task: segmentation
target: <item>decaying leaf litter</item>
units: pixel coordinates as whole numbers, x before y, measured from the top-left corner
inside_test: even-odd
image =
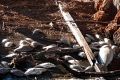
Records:
[[[77,43],[61,15],[58,7],[54,1],[47,2],[46,0],[42,1],[43,0],[35,1],[11,1],[7,0],[9,1],[0,1],[1,7],[0,11],[1,17],[1,24],[0,37],[1,42],[4,40],[2,39],[7,39],[6,42],[2,42],[0,46],[1,60],[1,65],[0,63],[1,69],[0,74],[5,75],[0,77],[4,79],[10,78],[13,79],[17,79],[18,76],[21,79],[35,79],[35,78],[39,79],[50,78],[54,79],[59,78],[79,78],[77,77],[86,78],[91,78],[90,76],[86,76],[82,73],[78,75],[77,72],[81,72],[83,71],[90,72],[94,72],[94,70],[90,69],[90,71],[86,70],[89,65],[89,64],[84,54],[83,55],[83,50],[79,47]],[[106,25],[106,23],[96,22],[92,21],[92,15],[97,11],[95,11],[93,2],[82,3],[77,1],[65,1],[68,4],[64,10],[69,11],[79,27],[84,36],[91,47],[91,48],[95,54],[99,54],[98,53],[100,46],[94,46],[95,42],[99,42],[99,41],[95,36],[95,34],[99,34],[104,38],[109,36],[105,34],[113,35],[113,32],[108,33],[109,31],[105,32],[108,21]],[[116,55],[111,64],[110,63],[107,70],[111,71],[119,70],[119,55]],[[118,27],[114,32],[113,40],[115,41],[117,36],[117,33],[119,37]],[[27,51],[22,51],[20,50],[21,46],[20,42],[25,45]],[[39,66],[39,65],[47,62],[46,67],[47,65],[51,68],[47,68]],[[35,41],[37,46],[31,46],[33,43],[30,42]],[[116,40],[118,40],[117,45],[119,45],[119,39]],[[26,38],[29,38],[27,43]],[[69,58],[71,59],[67,59],[66,56]],[[119,54],[119,48],[118,50],[117,54],[118,52]],[[113,41],[112,44],[114,44]],[[7,46],[9,47],[4,47]],[[116,63],[118,64],[113,64]],[[51,65],[52,67],[49,66]]]

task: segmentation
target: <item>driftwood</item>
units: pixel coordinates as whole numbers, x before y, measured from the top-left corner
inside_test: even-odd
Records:
[[[68,22],[66,22],[70,29],[75,38],[80,46],[82,46],[86,54],[88,60],[91,66],[92,64],[93,66],[93,60],[95,60],[95,57],[93,53],[92,52],[92,51],[86,41],[79,29],[73,19],[69,13],[70,12],[67,12],[63,11],[63,6],[60,2],[59,7],[61,12],[65,20],[66,21]],[[95,64],[94,69],[95,67],[96,72],[101,72],[101,70],[98,66],[98,65]],[[71,21],[73,22],[70,22]]]

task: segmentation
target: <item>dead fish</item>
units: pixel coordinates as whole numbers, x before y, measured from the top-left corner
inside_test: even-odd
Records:
[[[17,56],[17,54],[13,52],[9,52],[11,53],[5,56],[7,58],[12,58],[16,56]]]
[[[1,43],[3,44],[10,41],[9,39],[3,39]]]
[[[90,40],[95,41],[95,39],[92,35],[88,34],[85,35],[90,39]]]
[[[34,41],[33,39],[29,38],[25,38],[26,41],[30,43]]]
[[[64,57],[63,55],[63,59],[68,60],[66,61],[70,60],[73,60],[74,58],[73,57],[69,55],[65,55]]]
[[[42,73],[47,71],[47,69],[43,68],[30,68],[23,74],[28,75],[38,75],[42,74]]]
[[[51,44],[53,45],[49,45],[42,48],[47,51],[47,50],[57,47],[57,45],[55,44]]]
[[[85,40],[89,43],[91,43],[93,41],[87,37],[85,37]]]
[[[29,45],[20,45],[18,48],[14,49],[14,52],[26,52],[34,50],[32,49],[34,48]]]
[[[71,47],[74,49],[78,49],[82,47],[81,46],[77,44],[75,44]]]
[[[51,68],[55,68],[57,66],[55,64],[48,62],[44,62],[46,63],[42,63],[40,64],[35,66],[35,68],[44,68],[48,69]]]
[[[74,59],[72,60],[68,60],[68,63],[73,64],[79,64],[79,61]]]
[[[67,44],[65,45],[70,45],[71,43],[67,37],[63,36],[62,36],[59,41],[57,41],[58,43]]]
[[[10,72],[10,68],[0,68],[0,74],[6,74]]]
[[[29,38],[25,38],[25,40],[29,43],[31,47],[36,48],[36,47],[41,45],[42,48],[42,44],[39,43],[39,42],[32,40],[34,39]]]
[[[19,46],[24,45],[30,45],[30,43],[26,40],[20,40],[19,42]]]
[[[42,48],[43,45],[36,41],[32,41],[30,44],[33,48],[35,48],[39,46]]]
[[[54,53],[50,53],[43,55],[47,58],[53,58],[57,55]]]
[[[95,34],[95,36],[98,40],[102,40],[102,38],[99,34]]]
[[[4,42],[4,47],[9,48],[7,47],[12,47],[14,43],[12,42],[6,42],[5,44]]]
[[[73,71],[80,72],[84,70],[78,65],[69,65],[70,69],[72,69]]]
[[[37,34],[40,32],[40,29],[34,29],[32,33],[32,35]]]
[[[85,68],[84,71],[90,72],[94,70],[94,66],[89,66]]]
[[[9,66],[8,62],[4,61],[1,61],[1,65],[5,68],[9,68]]]
[[[111,40],[107,38],[104,38],[104,42],[110,45],[111,45]]]
[[[20,70],[16,69],[12,69],[11,71],[10,69],[10,73],[16,76],[22,77],[25,76],[24,72]]]
[[[79,52],[78,55],[79,56],[82,58],[87,58],[85,52]]]

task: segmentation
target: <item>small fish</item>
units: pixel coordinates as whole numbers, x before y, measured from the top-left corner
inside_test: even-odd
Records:
[[[92,41],[95,41],[95,39],[92,35],[88,34],[85,35]]]
[[[94,70],[94,66],[89,66],[85,68],[84,71],[90,72]]]
[[[47,71],[47,69],[43,68],[30,68],[23,74],[28,75],[38,75],[42,74],[42,73]]]
[[[63,55],[63,59],[68,60],[73,60],[74,58],[73,57],[69,55],[65,55],[64,57]]]
[[[80,72],[84,70],[78,65],[71,65],[69,66],[71,70],[72,69],[73,71]]]
[[[32,49],[34,48],[29,45],[20,45],[18,48],[14,49],[14,52],[26,52],[34,50]]]
[[[79,52],[78,55],[79,56],[82,58],[87,58],[85,52]]]
[[[1,43],[3,44],[10,41],[9,39],[3,39]]]
[[[12,69],[11,71],[10,69],[10,73],[16,76],[22,77],[25,76],[24,72],[20,70],[16,69]]]
[[[6,42],[4,45],[4,47],[9,48],[7,47],[12,47],[14,43],[12,42]]]
[[[35,66],[35,68],[46,68],[47,69],[56,67],[56,65],[52,63],[48,62],[44,62],[46,63],[42,63],[40,64]]]
[[[13,52],[12,52],[4,57],[8,58],[12,58],[16,56],[17,56],[17,54]]]
[[[74,59],[72,60],[68,60],[68,63],[73,64],[79,64],[79,61]]]
[[[53,45],[49,45],[42,48],[46,50],[46,51],[52,48],[54,48],[58,46],[54,44],[51,44]]]
[[[35,48],[39,46],[41,46],[42,48],[43,45],[36,41],[33,41],[29,44],[34,48]]]

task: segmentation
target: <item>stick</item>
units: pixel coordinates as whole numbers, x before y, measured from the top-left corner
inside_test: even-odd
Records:
[[[59,3],[59,8],[61,12],[61,14],[62,14],[64,19],[66,19],[64,20],[68,22],[66,22],[70,29],[75,38],[80,46],[82,46],[86,54],[88,60],[91,66],[93,65],[93,63],[92,59],[93,61],[95,57],[93,53],[92,52],[92,51],[88,45],[85,39],[82,34],[77,25],[69,13],[70,12],[67,12],[63,11],[62,5]],[[98,65],[95,64],[94,69],[95,67],[96,72],[101,72],[100,67],[99,69]],[[71,23],[71,21],[72,21],[72,22]]]

